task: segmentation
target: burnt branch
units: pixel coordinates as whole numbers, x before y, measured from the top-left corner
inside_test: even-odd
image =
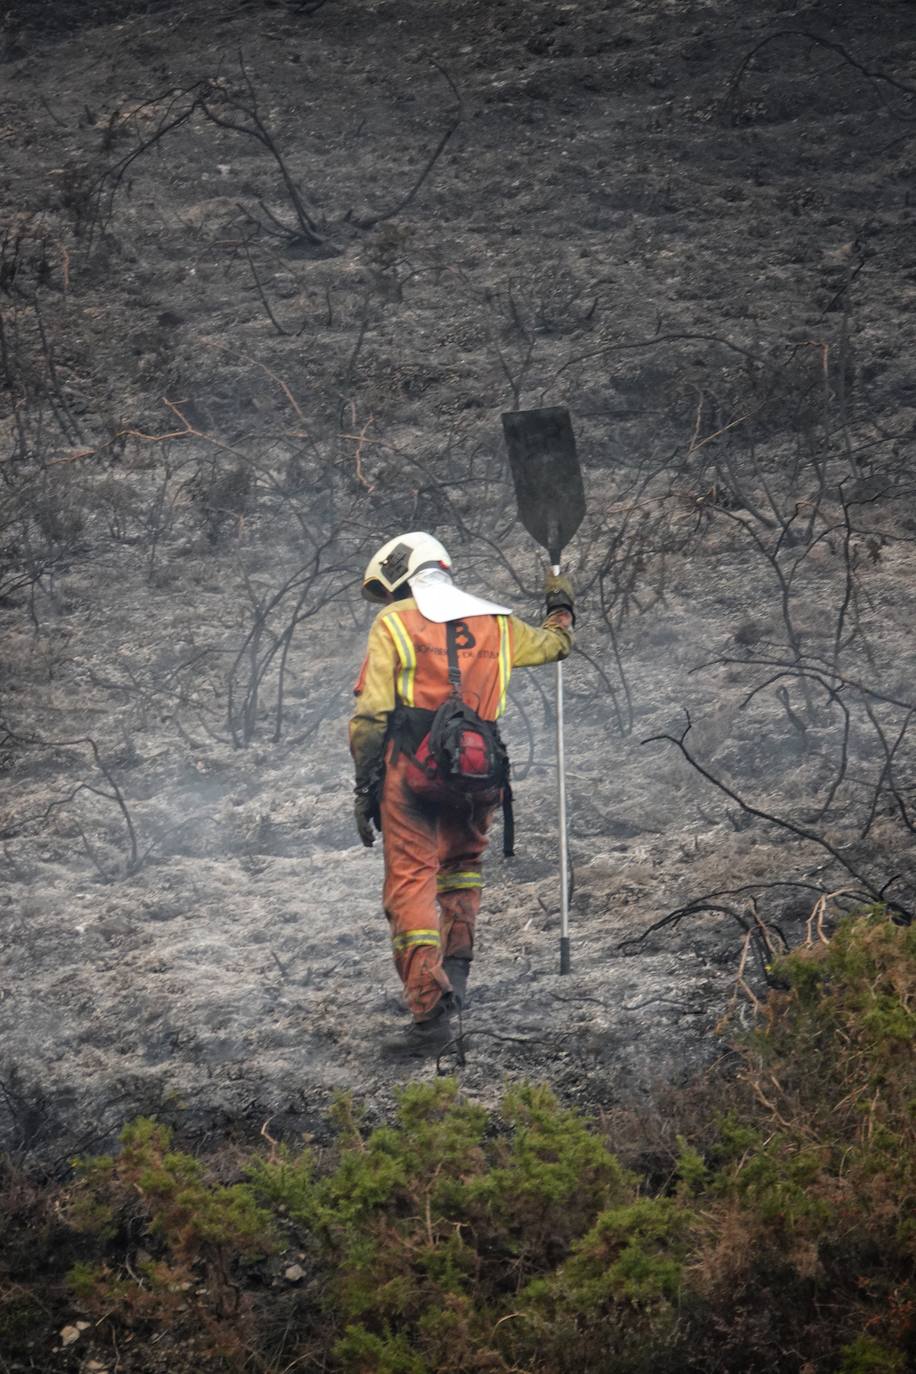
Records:
[[[776,815],[750,803],[731,787],[707,769],[690,751],[685,742],[692,727],[689,711],[685,709],[686,725],[680,736],[661,734],[643,739],[642,744],[664,742],[673,744],[692,768],[711,785],[736,804],[743,812],[816,845],[823,850],[860,885],[869,900],[876,903],[882,901],[881,890],[827,839],[807,827],[787,818]],[[885,902],[909,924],[914,916],[911,910],[895,903]]]
[[[434,59],[430,59],[433,65],[442,75],[448,84],[455,98],[456,104],[449,125],[444,131],[416,180],[403,198],[388,210],[353,220],[359,229],[370,230],[380,223],[395,217],[413,201],[432,172],[463,119],[463,102],[460,92],[452,78],[444,67]]]
[[[652,935],[668,928],[675,928],[684,920],[692,916],[711,914],[726,915],[736,922],[745,934],[745,950],[749,946],[753,947],[763,982],[769,986],[775,986],[779,984],[770,972],[769,963],[778,952],[785,952],[789,947],[785,937],[777,927],[765,924],[757,912],[754,896],[750,894],[749,899],[752,913],[750,917],[733,906],[716,901],[714,897],[733,894],[725,893],[699,898],[676,909],[651,925],[638,936],[631,937],[618,943],[618,949],[641,945]],[[776,951],[770,931],[774,931],[780,941],[781,951]]]
[[[53,799],[42,812],[24,819],[12,833],[17,833],[20,828],[45,823],[59,810],[68,806],[83,792],[114,803],[122,818],[126,832],[128,853],[123,876],[130,876],[139,870],[145,857],[141,857],[135,824],[122,790],[111,768],[104,760],[97,742],[89,736],[60,740],[49,740],[23,736],[1,724],[3,731],[3,743],[10,742],[25,747],[36,747],[45,749],[89,747],[95,765],[107,784],[107,789],[85,781],[78,783],[63,796]],[[111,876],[104,868],[89,846],[80,826],[83,842],[92,861],[106,881],[111,881]]]
[[[884,72],[867,67],[851,54],[843,45],[807,30],[797,29],[781,29],[768,35],[752,48],[742,61],[730,81],[722,100],[722,110],[733,105],[742,81],[756,56],[772,43],[785,39],[803,39],[814,45],[837,53],[843,61],[868,80],[881,104],[899,119],[908,121],[916,116],[895,110],[883,97],[878,83],[882,83],[911,99],[916,100],[916,88],[900,81]]]
[[[287,330],[278,322],[265,292],[250,250],[250,244],[246,241],[242,247],[248,264],[251,276],[256,288],[259,298],[270,321],[277,334],[282,337],[291,337],[296,331]]]
[[[239,53],[239,68],[247,93],[247,100],[230,92],[223,83],[211,82],[198,98],[197,103],[205,117],[216,126],[254,139],[269,153],[277,167],[296,220],[296,228],[292,229],[271,217],[291,242],[303,242],[312,247],[322,247],[328,242],[308,210],[300,189],[278,147],[274,137],[261,116],[256,91],[245,66],[243,56]]]

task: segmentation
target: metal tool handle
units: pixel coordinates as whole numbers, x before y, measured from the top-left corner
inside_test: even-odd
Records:
[[[560,974],[567,974],[570,970],[569,908],[569,873],[564,724],[563,669],[562,660],[556,663],[556,721],[558,822],[560,847],[561,921],[560,950]],[[557,576],[560,572],[560,566],[558,562],[552,565],[552,572]]]

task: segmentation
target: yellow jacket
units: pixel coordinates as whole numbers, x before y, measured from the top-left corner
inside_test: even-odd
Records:
[[[402,700],[400,686],[402,665],[396,641],[385,615],[390,607],[385,607],[376,618],[370,632],[366,657],[355,689],[356,705],[349,726],[350,751],[355,763],[358,781],[368,781],[383,759],[389,715]],[[568,656],[573,643],[572,618],[566,609],[558,609],[548,614],[541,628],[534,627],[514,616],[506,617],[509,633],[509,668],[536,666],[564,659]],[[393,603],[397,611],[416,611],[418,606],[412,597]]]

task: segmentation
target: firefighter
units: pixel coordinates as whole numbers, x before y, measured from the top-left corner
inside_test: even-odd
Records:
[[[376,826],[383,835],[385,872],[383,897],[396,965],[412,1020],[403,1048],[411,1053],[437,1049],[450,1038],[449,1014],[464,1004],[482,888],[481,860],[488,843],[488,828],[497,805],[508,798],[508,764],[495,722],[504,713],[511,670],[565,659],[571,650],[575,601],[567,578],[548,572],[545,582],[547,615],[540,629],[515,618],[510,609],[460,590],[452,581],[450,556],[440,542],[426,532],[410,532],[389,541],[371,559],[362,582],[365,599],[383,605],[370,631],[367,654],[355,688],[356,703],[350,724],[350,748],[356,769],[355,820],[362,844],[373,846]],[[478,768],[473,777],[442,775],[442,751],[429,746],[455,723],[457,718],[459,769]],[[445,706],[460,701],[457,715]],[[476,746],[482,761],[474,765]]]

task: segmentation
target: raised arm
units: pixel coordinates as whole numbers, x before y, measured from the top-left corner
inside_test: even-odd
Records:
[[[541,628],[534,627],[514,616],[510,617],[510,629],[513,667],[535,666],[564,659],[570,654],[574,638],[573,629],[575,618],[573,588],[568,578],[549,572],[545,580],[546,616]]]

